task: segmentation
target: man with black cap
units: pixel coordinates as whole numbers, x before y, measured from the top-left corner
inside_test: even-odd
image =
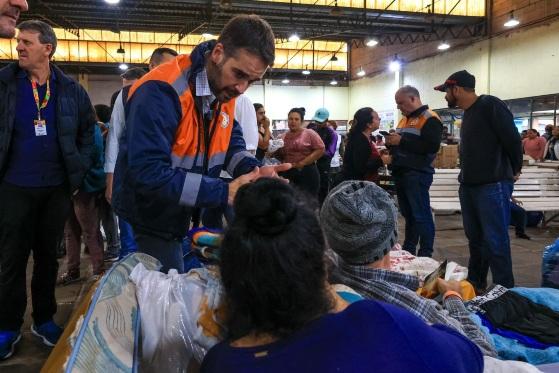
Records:
[[[460,134],[461,141],[460,152],[461,171],[459,175],[460,188],[459,192],[465,233],[468,239],[470,252],[468,279],[479,292],[487,288],[487,275],[490,267],[494,283],[507,287],[514,287],[514,283],[508,227],[510,218],[510,202],[514,182],[519,176],[522,165],[522,152],[520,136],[514,123],[512,114],[504,102],[494,96],[486,95],[477,95],[475,91],[475,77],[464,70],[452,74],[442,85],[434,89],[446,93],[445,98],[451,108],[458,107],[464,110]]]
[[[312,121],[306,128],[311,129],[318,133],[325,145],[325,150],[323,156],[317,160],[317,166],[320,175],[319,202],[322,204],[328,193],[329,189],[330,167],[331,161],[336,152],[338,136],[335,130],[328,126],[329,112],[326,108],[320,108],[315,111]]]

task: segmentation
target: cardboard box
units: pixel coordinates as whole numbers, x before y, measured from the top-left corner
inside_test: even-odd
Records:
[[[457,167],[458,161],[458,145],[448,145],[444,146],[442,144],[433,163],[433,167],[438,168],[443,168],[452,169]]]

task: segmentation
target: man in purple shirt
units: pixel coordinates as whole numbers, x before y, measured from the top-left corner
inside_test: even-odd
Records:
[[[320,176],[319,201],[321,206],[328,193],[329,189],[329,176],[331,160],[335,153],[338,137],[337,133],[332,128],[328,126],[329,112],[326,108],[319,108],[315,113],[310,124],[306,127],[317,132],[321,138],[325,145],[324,155],[317,161],[317,166]]]

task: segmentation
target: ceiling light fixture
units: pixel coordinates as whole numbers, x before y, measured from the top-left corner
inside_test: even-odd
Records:
[[[393,60],[389,63],[389,67],[390,71],[397,72],[395,71],[400,71],[401,67],[401,63],[397,55],[395,55]]]
[[[330,15],[338,17],[342,15],[343,13],[342,9],[338,7],[338,4],[337,0],[335,0],[335,4],[333,8],[330,11]]]
[[[330,59],[331,62],[337,62],[338,60],[338,58],[335,54],[335,52]]]
[[[365,44],[369,47],[373,47],[377,45],[379,43],[377,39],[373,38],[371,38],[367,40]]]
[[[338,83],[334,78],[330,83],[330,85],[334,86],[338,84]]]
[[[119,64],[119,69],[124,71],[128,69],[128,65],[124,63]]]
[[[119,0],[105,0],[105,2],[112,5],[117,4],[121,1]]]
[[[216,37],[212,34],[208,32],[204,33],[203,32],[202,37],[204,37],[205,39],[209,39],[214,38]]]
[[[299,35],[297,33],[293,33],[293,34],[289,36],[288,40],[290,41],[288,42],[298,42],[300,39]]]
[[[440,50],[446,50],[450,48],[450,46],[446,41],[442,41],[444,42],[441,42],[441,44],[439,44],[437,48]]]
[[[309,75],[312,73],[307,69],[306,69],[302,71],[302,74],[305,75]]]
[[[283,84],[289,84],[290,82],[290,80],[286,78],[285,77],[282,81]]]
[[[360,77],[366,76],[365,75],[366,73],[365,72],[362,67],[361,67],[359,71],[358,71],[356,75]]]
[[[506,22],[504,24],[505,27],[511,28],[519,25],[520,23],[514,16],[513,11],[511,11],[509,20]]]

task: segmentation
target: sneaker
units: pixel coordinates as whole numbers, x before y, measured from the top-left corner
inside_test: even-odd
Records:
[[[18,331],[0,331],[0,361],[9,358],[13,354],[15,349],[15,345],[20,341],[21,337],[21,333]]]
[[[119,255],[117,254],[105,253],[104,258],[104,262],[114,262],[119,260]]]
[[[80,280],[80,273],[75,271],[69,271],[64,273],[58,278],[57,285],[65,286],[66,285],[77,282]]]
[[[41,338],[44,344],[51,347],[55,346],[63,331],[64,330],[57,325],[51,320],[37,327],[36,327],[34,323],[31,327],[31,330],[33,334]]]

